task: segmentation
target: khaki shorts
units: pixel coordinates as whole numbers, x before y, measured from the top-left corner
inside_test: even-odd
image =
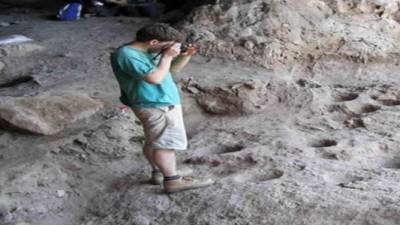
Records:
[[[133,111],[137,117],[142,123],[145,135],[145,147],[147,147],[155,150],[158,149],[185,150],[187,147],[187,139],[186,132],[183,121],[182,110],[181,106],[168,106],[170,107],[150,108],[134,108]]]

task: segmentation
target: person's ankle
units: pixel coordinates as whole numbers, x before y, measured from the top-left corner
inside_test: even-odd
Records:
[[[164,182],[173,181],[178,180],[182,177],[178,175],[173,175],[175,176],[164,176]]]

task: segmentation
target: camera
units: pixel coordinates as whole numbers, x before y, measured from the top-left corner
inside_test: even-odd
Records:
[[[181,53],[183,53],[187,51],[189,46],[187,45],[189,44],[182,44],[180,48]]]

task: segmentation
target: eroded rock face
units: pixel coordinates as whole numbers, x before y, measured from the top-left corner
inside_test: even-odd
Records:
[[[209,176],[216,180],[216,184],[207,188],[169,195],[160,194],[160,187],[143,182],[150,176],[141,177],[139,169],[134,175],[117,178],[117,185],[113,185],[110,192],[106,194],[101,193],[93,199],[91,207],[82,224],[88,225],[99,224],[105,225],[120,224],[246,224],[313,224],[318,225],[345,224],[351,221],[355,224],[398,224],[400,207],[393,203],[398,201],[398,196],[392,194],[398,190],[400,160],[398,156],[398,111],[400,103],[400,91],[398,86],[379,85],[358,87],[356,82],[349,86],[318,84],[314,81],[306,80],[298,80],[295,88],[289,83],[272,80],[246,82],[228,87],[205,88],[200,86],[189,86],[186,90],[197,96],[207,93],[221,99],[219,104],[226,105],[224,110],[230,109],[224,96],[234,96],[234,90],[248,94],[262,93],[275,104],[269,105],[262,113],[239,117],[211,116],[202,124],[204,131],[191,134],[189,151],[183,152],[182,163],[179,167],[189,166],[195,170],[195,176]],[[291,107],[298,108],[293,102],[302,106],[296,113],[284,114],[290,110],[281,111],[271,95],[282,96],[284,92],[289,97],[281,100],[280,104],[287,104]],[[311,95],[306,102],[293,99],[293,92]],[[280,111],[274,116],[267,115],[271,111]]]
[[[239,115],[255,113],[265,108],[267,104],[282,102],[287,96],[287,84],[277,84],[270,82],[258,80],[249,80],[249,81],[225,87],[202,87],[194,83],[184,85],[184,91],[191,93],[194,95],[200,107],[208,113],[226,115]]]
[[[194,11],[188,20],[179,25],[189,34],[191,40],[202,44],[201,50],[204,54],[220,56],[228,58],[254,62],[267,67],[275,63],[288,63],[298,60],[313,60],[323,55],[338,55],[365,62],[372,59],[380,58],[387,59],[390,55],[400,53],[400,32],[398,0],[390,1],[364,0],[360,1],[328,0],[317,0],[313,1],[305,0],[274,1],[270,0],[264,1],[248,1],[232,0],[230,1],[222,1],[218,4],[201,7]]]
[[[346,14],[374,14],[380,17],[388,18],[393,19],[395,15],[399,10],[399,5],[400,1],[396,0],[343,0],[329,1],[324,0],[329,4],[335,8],[338,12]]]
[[[93,99],[84,94],[78,93],[47,93],[32,97],[4,97],[0,98],[0,126],[4,128],[8,128],[20,130],[36,134],[49,135],[54,134],[62,130],[68,124],[76,121],[80,119],[86,118],[92,115],[103,107],[102,102]]]
[[[260,81],[249,81],[249,82],[238,84],[233,86],[228,89],[224,89],[218,88],[208,91],[198,97],[197,102],[202,108],[208,112],[218,114],[241,114],[250,113],[255,111],[261,108],[268,99],[268,94],[267,83]]]

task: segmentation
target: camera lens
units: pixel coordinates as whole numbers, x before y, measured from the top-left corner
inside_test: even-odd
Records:
[[[186,45],[181,45],[180,50],[182,52],[186,52],[188,48]]]

